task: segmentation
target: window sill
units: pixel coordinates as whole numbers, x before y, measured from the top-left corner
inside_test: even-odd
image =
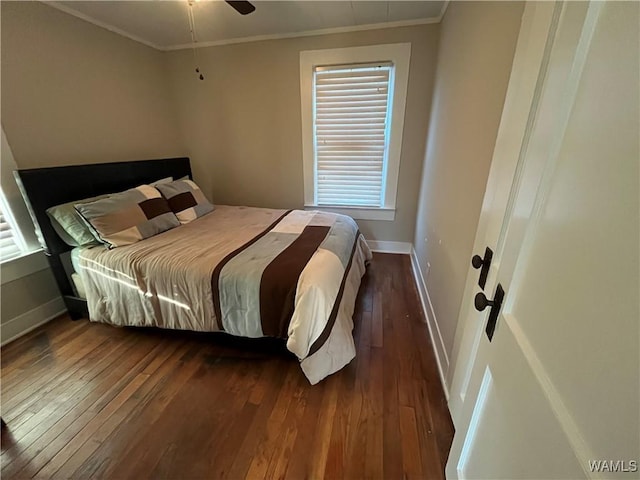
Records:
[[[305,205],[305,210],[318,210],[341,214],[349,216],[355,219],[366,220],[391,221],[395,220],[395,208],[358,207],[344,206],[329,206],[309,205]]]
[[[1,285],[11,282],[45,269],[50,268],[43,250],[39,249],[31,252],[24,253],[23,255],[4,261],[0,265],[0,273]]]

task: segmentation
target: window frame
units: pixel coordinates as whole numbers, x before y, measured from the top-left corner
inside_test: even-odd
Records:
[[[6,222],[9,226],[11,233],[11,237],[15,246],[17,247],[18,251],[15,255],[4,257],[0,256],[0,264],[13,260],[23,255],[27,250],[27,246],[21,231],[14,218],[3,191],[0,185],[0,211]]]
[[[19,256],[11,257],[0,261],[0,284],[3,285],[48,268],[49,264],[36,236],[32,221],[14,178],[14,172],[17,168],[14,158],[3,128],[1,128],[1,138],[0,187],[1,192],[4,199],[3,210],[6,216],[12,218],[12,226],[15,230],[16,238],[20,238],[22,251]]]
[[[388,44],[317,50],[300,51],[300,74],[304,191],[304,205],[306,209],[315,209],[346,214],[357,219],[380,220],[395,220],[395,213],[407,91],[411,50],[411,43]],[[369,64],[378,62],[391,62],[393,66],[393,82],[390,86],[391,122],[388,126],[389,134],[387,160],[384,166],[383,185],[383,201],[381,207],[362,207],[318,205],[316,201],[316,176],[314,114],[314,71],[316,67],[327,66]]]

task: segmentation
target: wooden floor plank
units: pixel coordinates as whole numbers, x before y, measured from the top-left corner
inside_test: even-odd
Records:
[[[174,368],[156,386],[125,419],[126,426],[115,431],[93,454],[85,463],[76,470],[75,475],[85,478],[113,478],[111,471],[118,467],[127,453],[134,447],[139,439],[148,435],[152,431],[158,420],[163,414],[167,406],[180,391],[182,387],[201,365],[197,362],[185,362]],[[171,364],[167,362],[165,367],[170,368]],[[159,375],[166,375],[166,370]]]
[[[423,380],[413,380],[414,387],[413,391],[415,398],[415,406],[416,424],[420,446],[419,448],[423,470],[426,478],[435,478],[445,469],[446,456],[441,456],[438,449],[438,445],[434,429],[426,384]]]
[[[25,368],[32,369],[37,359],[48,354],[51,350],[68,343],[69,339],[80,337],[81,333],[89,328],[89,322],[74,322],[70,325],[67,315],[62,315],[47,324],[46,331],[42,329],[35,329],[11,343],[11,347],[2,352],[1,362],[3,374],[3,382],[9,382],[12,377],[21,380],[20,375]]]
[[[3,476],[11,478],[14,474],[19,478],[27,478],[35,474],[43,467],[88,423],[128,384],[145,364],[146,360],[154,351],[163,347],[163,343],[158,344],[144,339],[137,346],[134,351],[130,351],[103,381],[93,385],[89,395],[77,405],[50,429],[43,433],[40,438],[21,452],[16,462],[9,464],[7,469],[3,462],[2,469]],[[11,425],[3,435],[3,448],[14,448],[20,450],[24,446],[19,443],[5,442],[4,437],[11,436],[12,428]]]
[[[276,478],[280,479],[285,477],[288,466],[297,437],[299,431],[304,427],[301,423],[307,404],[307,397],[309,390],[306,386],[304,380],[298,376],[298,383],[291,404],[284,422],[282,431],[265,477],[272,479]]]
[[[420,445],[418,437],[418,432],[415,414],[413,407],[400,406],[399,414],[400,422],[400,430],[402,438],[402,460],[404,473],[403,478],[416,479],[424,478],[423,473],[422,461],[420,453]]]
[[[245,478],[249,479],[258,478],[265,478],[271,461],[274,455],[281,430],[289,408],[293,398],[293,394],[298,376],[294,370],[288,368],[288,373],[277,399],[272,409],[263,434],[257,449],[254,454]]]
[[[282,375],[275,375],[274,372],[278,371],[290,370],[280,362],[273,362],[264,367],[261,378],[249,395],[249,402],[257,408],[256,412],[249,427],[248,433],[244,438],[235,453],[229,469],[224,478],[235,479],[241,479],[247,477],[248,471],[258,450],[262,448],[270,415],[278,398],[281,387],[286,377]],[[255,392],[261,392],[258,397]],[[268,386],[268,382],[274,382]]]
[[[14,441],[21,445],[22,449],[26,448],[39,438],[45,432],[51,428],[72,409],[91,393],[86,384],[97,384],[103,376],[107,376],[110,368],[120,355],[125,354],[134,344],[133,340],[124,342],[116,346],[108,344],[104,347],[110,349],[110,355],[105,358],[85,364],[80,374],[66,382],[62,383],[48,393],[40,396],[34,396],[33,401],[23,402],[28,409],[25,413],[31,413],[29,420],[17,424],[13,418],[6,417],[6,421],[10,422],[12,426],[11,433]],[[18,453],[11,450],[3,451],[3,457],[8,453]],[[20,411],[21,407],[15,410]]]
[[[143,401],[144,396],[163,378],[162,374],[154,375],[163,363],[172,360],[169,365],[173,366],[177,360],[183,353],[180,349],[176,350],[177,345],[174,344],[158,352],[158,354],[130,384],[133,385],[140,381],[138,388],[134,388],[133,393],[112,415],[108,417],[108,421],[104,423],[94,432],[90,436],[73,455],[71,455],[52,478],[66,478],[75,474],[83,464],[100,446],[124,421]],[[79,434],[74,440],[81,436]],[[169,373],[168,368],[165,373]]]
[[[367,419],[366,445],[364,477],[370,479],[375,478],[379,478],[383,471],[384,447],[384,424],[383,420],[384,410],[384,395],[380,395],[384,388],[383,377],[382,375],[384,371],[383,365],[384,359],[383,352],[378,348],[371,349],[371,370],[378,373],[372,374],[367,387],[363,391],[363,396],[368,406],[369,415]],[[353,476],[349,478],[357,478]]]
[[[3,406],[10,410],[37,394],[43,389],[51,388],[52,386],[74,374],[78,367],[78,362],[103,343],[108,341],[108,337],[98,336],[92,336],[89,330],[82,336],[71,340],[70,344],[60,349],[56,356],[60,361],[56,362],[51,358],[42,359],[35,362],[37,370],[31,375],[25,379],[22,371],[23,380],[13,385],[9,382],[2,387],[7,389],[3,393]],[[51,363],[56,363],[56,370],[51,368]]]
[[[52,478],[55,473],[69,460],[72,455],[88,441],[92,441],[92,437],[99,435],[100,429],[109,419],[113,415],[117,415],[119,410],[124,404],[148,379],[150,375],[140,373],[102,410],[69,442],[37,473],[36,478]]]
[[[114,327],[82,321],[72,322],[64,316],[1,348],[2,414],[9,425],[2,433],[2,478],[130,478],[345,479],[441,478],[454,432],[407,255],[375,254],[361,285],[354,315],[355,359],[341,371],[311,387],[296,360],[280,342],[239,340],[224,335]]]
[[[316,438],[312,450],[314,453],[310,467],[311,468],[310,475],[311,478],[325,478],[325,473],[327,466],[327,461],[331,439],[334,417],[336,413],[337,406],[339,378],[335,377],[326,378],[326,383],[325,394],[322,401],[323,407],[318,416],[316,425],[309,425],[305,427],[315,428]],[[327,478],[331,478],[331,472],[327,472]]]

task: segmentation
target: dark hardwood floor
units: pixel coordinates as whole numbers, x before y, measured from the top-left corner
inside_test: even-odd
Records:
[[[2,433],[1,478],[221,478],[360,479],[441,478],[454,432],[413,280],[408,256],[376,254],[363,280],[354,315],[357,356],[347,367],[315,386],[310,386],[294,357],[288,353],[281,342],[237,339],[224,335],[112,327],[60,318],[2,348],[2,416],[9,426]]]

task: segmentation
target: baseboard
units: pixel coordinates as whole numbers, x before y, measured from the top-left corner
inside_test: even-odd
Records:
[[[401,254],[410,254],[412,250],[412,244],[408,242],[387,241],[383,241],[367,240],[367,243],[372,252],[384,253]]]
[[[66,308],[61,297],[58,297],[8,321],[0,326],[0,337],[2,346],[22,336],[65,312]]]
[[[427,323],[432,345],[433,345],[441,382],[445,395],[448,402],[449,396],[449,390],[446,378],[446,374],[449,368],[449,361],[443,340],[424,278],[422,274],[415,250],[411,246],[411,263],[415,281],[420,298],[422,307]]]

